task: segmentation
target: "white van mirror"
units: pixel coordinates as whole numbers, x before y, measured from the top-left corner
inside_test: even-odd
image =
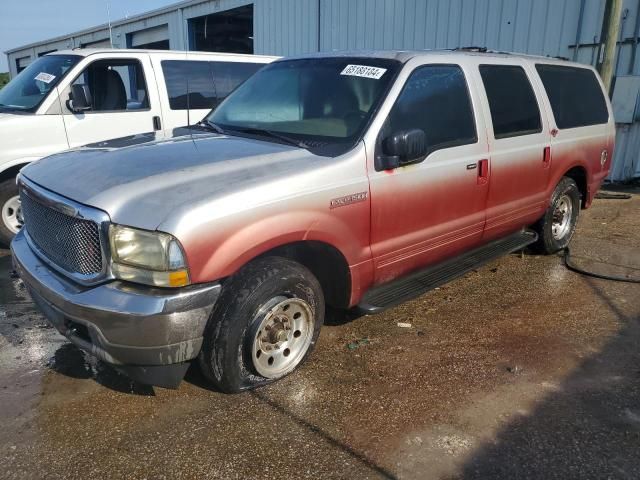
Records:
[[[88,86],[80,84],[71,85],[71,93],[69,94],[69,98],[66,103],[67,107],[74,113],[79,113],[92,109],[92,97]]]

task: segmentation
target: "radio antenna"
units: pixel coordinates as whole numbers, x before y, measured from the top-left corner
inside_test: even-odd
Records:
[[[108,25],[109,33],[110,43],[112,50],[114,47],[113,42],[112,27],[110,15],[110,1],[108,0],[106,2],[107,13]]]
[[[186,90],[187,96],[186,100],[187,106],[187,126],[190,126],[190,96],[189,81],[189,77],[188,68],[185,76],[186,80]],[[186,58],[186,53],[185,56]]]
[[[186,97],[187,113],[187,126],[191,125],[190,124],[190,97],[189,74],[189,69],[187,68],[185,72],[186,89],[187,99]],[[188,55],[187,53],[189,49],[188,24],[187,26],[183,25],[183,42],[185,57],[185,63],[188,62]]]

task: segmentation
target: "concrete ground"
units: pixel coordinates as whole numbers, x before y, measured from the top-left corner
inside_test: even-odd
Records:
[[[3,478],[420,478],[560,478],[640,478],[640,285],[588,278],[567,270],[558,256],[511,255],[384,314],[347,321],[334,317],[323,329],[317,349],[305,366],[277,384],[248,393],[229,396],[210,390],[194,367],[178,390],[155,389],[133,383],[104,364],[91,360],[57,334],[34,308],[21,282],[9,277],[10,259],[6,254],[0,261],[0,473]],[[596,200],[592,209],[583,212],[572,248],[577,262],[596,270],[640,276],[640,194],[629,200]]]

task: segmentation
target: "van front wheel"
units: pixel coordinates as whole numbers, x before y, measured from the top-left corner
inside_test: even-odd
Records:
[[[539,235],[538,243],[535,246],[538,251],[545,254],[551,254],[559,251],[568,246],[575,231],[580,210],[580,193],[576,183],[573,179],[567,177],[563,177],[556,187],[552,195],[550,204],[545,214],[538,222],[535,227]]]
[[[23,226],[22,216],[20,209],[20,200],[17,186],[14,178],[0,182],[0,246],[8,248],[10,243],[13,238]]]
[[[203,374],[218,388],[227,394],[249,389],[272,382],[290,373],[302,363],[313,349],[323,322],[325,306],[323,292],[317,279],[305,266],[288,259],[276,256],[263,258],[250,263],[226,281],[223,290],[205,330],[202,349],[199,356],[199,361]]]

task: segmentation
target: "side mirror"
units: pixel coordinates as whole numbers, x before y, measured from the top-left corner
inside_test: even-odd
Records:
[[[92,99],[90,91],[87,85],[71,85],[71,92],[67,101],[66,104],[69,109],[70,110],[75,113],[79,113],[92,109]]]
[[[425,132],[419,129],[412,129],[398,132],[386,138],[382,142],[382,147],[383,155],[376,158],[376,162],[378,170],[384,170],[391,169],[414,162],[427,154],[427,140]]]

